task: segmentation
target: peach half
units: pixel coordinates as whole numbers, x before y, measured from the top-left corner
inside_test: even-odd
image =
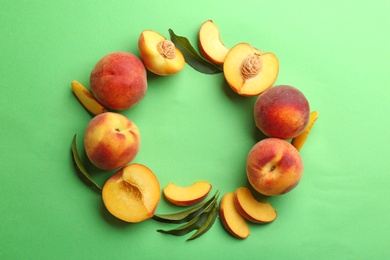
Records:
[[[179,186],[173,183],[170,183],[164,187],[163,192],[166,199],[176,205],[181,206],[188,206],[193,205],[201,201],[206,198],[212,188],[211,184],[205,181],[198,181],[190,185],[185,187]]]
[[[138,45],[140,53],[141,58],[146,68],[150,71],[156,74],[161,76],[165,76],[175,74],[182,70],[185,65],[185,60],[183,55],[179,49],[175,47],[174,43],[168,40],[163,36],[157,32],[152,30],[144,30],[141,34],[138,41]]]
[[[219,65],[223,64],[226,56],[229,50],[224,44],[221,40],[220,35],[220,31],[219,29],[212,20],[206,20],[201,26],[198,35],[198,41],[200,50],[204,57],[213,63]]]
[[[234,193],[234,203],[236,208],[241,215],[246,219],[254,223],[265,224],[273,221],[277,218],[277,213],[275,209],[267,202],[260,202],[255,199],[252,194],[250,190],[246,187],[239,187]]]
[[[228,232],[235,237],[242,239],[247,238],[250,234],[250,230],[248,224],[244,218],[237,210],[234,204],[234,192],[227,192],[222,198],[220,202],[220,218],[223,225]]]
[[[253,47],[247,43],[239,43],[230,49],[226,56],[223,66],[224,75],[227,82],[232,89],[237,93],[243,96],[253,96],[258,95],[273,85],[279,73],[279,62],[276,56],[270,52],[263,52]]]
[[[140,164],[129,164],[121,169],[108,179],[102,190],[102,196],[104,204],[108,211],[114,216],[124,221],[134,223],[140,222],[148,219],[152,217],[160,200],[160,187],[159,182],[155,174],[147,166]]]

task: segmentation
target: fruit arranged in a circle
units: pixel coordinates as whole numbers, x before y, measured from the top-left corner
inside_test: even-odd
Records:
[[[183,206],[190,206],[195,204],[201,201],[206,198],[212,188],[211,184],[205,181],[198,181],[190,185],[185,187],[179,186],[173,183],[170,183],[164,187],[163,192],[166,199],[172,203],[176,205]]]
[[[140,53],[141,58],[146,68],[150,71],[156,74],[161,76],[165,76],[175,74],[182,70],[185,65],[185,60],[183,55],[179,49],[177,49],[173,43],[157,32],[152,30],[144,30],[141,34],[138,41],[138,45]]]
[[[113,52],[105,56],[97,62],[90,75],[90,89],[97,101],[104,106],[116,110],[125,110],[139,103],[144,97],[147,91],[147,76],[145,67],[141,60],[134,54],[125,52]]]
[[[292,144],[284,140],[277,138],[266,138],[255,144],[248,153],[247,160],[246,169],[248,181],[256,191],[264,195],[271,196],[275,196],[287,193],[296,187],[300,181],[304,170],[302,158],[300,154]]]
[[[234,192],[227,192],[222,198],[220,202],[220,218],[223,225],[227,231],[235,237],[242,239],[247,238],[250,234],[250,230],[248,224],[244,218],[237,210],[234,204]]]
[[[198,40],[199,48],[203,56],[210,61],[215,64],[222,65],[224,62],[227,54],[229,50],[224,44],[221,40],[220,36],[220,32],[218,28],[212,20],[206,20],[201,26],[198,35]]]
[[[241,215],[246,219],[251,222],[256,223],[263,224],[271,222],[275,220],[277,216],[276,210],[267,202],[261,202],[256,200],[253,196],[249,188],[245,187],[240,187],[235,190],[234,195],[234,203],[236,208]]]
[[[96,116],[91,120],[87,126],[84,136],[84,147],[89,160],[98,168],[106,170],[113,170],[124,166],[133,160],[139,151],[140,145],[140,134],[137,126],[128,118],[121,114],[111,112],[107,112]]]
[[[254,117],[256,125],[264,134],[270,137],[285,139],[293,138],[302,133],[309,121],[310,109],[309,102],[301,91],[294,87],[286,85],[277,85],[279,86],[274,86],[268,89],[259,96],[256,101],[254,107]]]
[[[160,184],[155,174],[147,166],[140,164],[130,164],[122,168],[111,177],[107,181],[104,185],[102,191],[102,197],[105,206],[110,213],[121,220],[134,223],[146,220],[152,217],[160,200]]]
[[[279,62],[276,56],[270,52],[263,52],[253,47],[247,43],[239,43],[230,49],[225,58],[223,66],[223,70],[226,81],[233,90],[240,95],[247,96],[254,96],[258,95],[273,85],[279,73]]]

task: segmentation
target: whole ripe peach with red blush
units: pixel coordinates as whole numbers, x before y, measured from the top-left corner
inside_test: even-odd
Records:
[[[97,167],[106,170],[113,170],[124,166],[133,160],[139,151],[140,145],[140,134],[137,126],[129,119],[123,115],[111,112],[106,112],[96,116],[88,123],[84,136],[84,147],[87,155],[91,162]]]
[[[255,103],[254,108],[254,117],[256,125],[266,136],[284,139],[294,138],[299,135],[305,128],[308,123],[310,114],[310,109],[309,102],[301,91],[294,87],[286,85],[278,85],[270,88],[260,94]]]
[[[113,52],[100,59],[94,67],[90,75],[90,89],[97,101],[106,107],[116,110],[124,110],[134,106],[142,100],[146,94],[147,88],[147,74],[143,63],[137,56],[131,53],[123,52]]]
[[[255,190],[264,195],[271,196],[281,195],[290,191],[298,185],[301,179],[304,170],[303,163],[300,153],[297,150],[292,144],[284,140],[277,138],[267,138],[260,141],[254,145],[248,154],[247,158],[246,169],[247,177],[249,182]]]

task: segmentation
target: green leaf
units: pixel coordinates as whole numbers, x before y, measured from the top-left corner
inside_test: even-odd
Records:
[[[171,40],[175,45],[182,53],[184,55],[186,63],[196,70],[202,73],[207,74],[215,74],[223,72],[222,68],[214,64],[206,59],[198,53],[190,43],[187,38],[175,34],[172,29],[169,29],[169,32]]]
[[[199,237],[208,231],[213,225],[214,224],[218,214],[218,207],[216,203],[214,203],[214,206],[211,211],[207,214],[207,218],[201,227],[188,239],[186,240],[193,240]]]
[[[77,135],[75,133],[72,143],[72,156],[76,171],[81,179],[88,185],[91,186],[101,192],[102,188],[96,183],[95,183],[86,170],[82,163],[77,150],[76,141],[76,137]]]
[[[175,224],[176,223],[182,223],[190,221],[192,219],[201,213],[206,207],[212,203],[218,198],[219,194],[218,190],[213,197],[212,197],[207,201],[199,205],[198,205],[186,210],[174,213],[168,214],[155,214],[152,219],[162,222],[171,223]]]
[[[217,201],[218,193],[205,208],[196,216],[187,223],[174,229],[168,230],[164,230],[160,229],[156,231],[159,232],[178,236],[182,236],[194,230],[198,231],[187,240],[193,240],[199,237],[208,231],[214,223],[217,216],[218,210]]]

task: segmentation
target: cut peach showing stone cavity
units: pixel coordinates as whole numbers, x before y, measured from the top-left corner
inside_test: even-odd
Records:
[[[220,202],[220,217],[223,225],[228,232],[235,237],[242,239],[247,238],[250,234],[250,230],[248,224],[244,218],[237,210],[234,204],[234,192],[227,192],[222,198]]]
[[[213,63],[219,65],[223,64],[226,56],[229,50],[224,44],[221,40],[220,35],[220,31],[219,29],[212,20],[206,20],[201,26],[198,35],[199,48],[204,57]]]
[[[278,75],[279,69],[279,63],[277,58],[272,52],[263,52],[253,47],[247,43],[239,43],[230,49],[226,56],[223,67],[224,75],[227,82],[232,89],[237,93],[243,96],[253,96],[258,95],[273,85]]]
[[[211,184],[205,181],[198,181],[190,185],[185,187],[179,186],[173,183],[170,183],[164,187],[163,192],[166,199],[176,205],[181,206],[188,206],[193,205],[201,201],[206,198],[212,188]]]
[[[236,208],[241,215],[246,219],[254,223],[258,223],[263,224],[271,222],[275,220],[277,216],[276,210],[267,202],[260,202],[255,199],[252,194],[250,190],[246,187],[241,187],[235,190],[234,197],[234,203]]]
[[[124,221],[134,223],[140,222],[148,219],[152,217],[158,205],[161,195],[159,182],[155,174],[147,167],[141,164],[129,164],[121,169],[109,179],[107,181],[103,187],[102,192],[102,196],[104,204],[108,211],[114,216]]]
[[[319,114],[317,111],[312,111],[309,116],[309,121],[302,133],[292,139],[292,145],[299,151],[300,151],[306,141],[309,134],[314,124],[318,118]]]
[[[180,50],[175,47],[174,43],[167,39],[156,31],[148,30],[144,30],[141,34],[138,41],[138,45],[140,53],[141,58],[146,68],[150,71],[156,74],[161,76],[165,76],[175,74],[182,70],[185,65],[185,60],[183,55]]]

